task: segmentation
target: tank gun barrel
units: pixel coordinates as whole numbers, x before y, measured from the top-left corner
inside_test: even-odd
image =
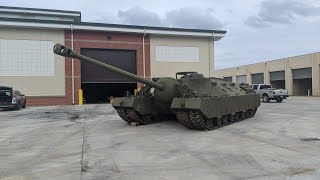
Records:
[[[120,74],[135,81],[140,82],[155,88],[159,90],[163,90],[164,88],[164,86],[163,85],[150,80],[148,80],[136,75],[120,69],[91,58],[80,54],[60,44],[56,44],[53,49],[54,53],[59,55],[61,56],[74,58],[78,59],[82,61],[86,61],[93,64],[97,65],[112,72]]]

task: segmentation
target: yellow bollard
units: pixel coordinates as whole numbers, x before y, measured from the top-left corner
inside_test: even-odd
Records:
[[[81,89],[79,89],[79,105],[83,105],[83,90]]]
[[[138,91],[139,92],[141,89],[139,87],[138,89],[134,89],[134,95],[136,95]]]

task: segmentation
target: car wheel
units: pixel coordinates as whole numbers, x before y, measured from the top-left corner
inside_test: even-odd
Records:
[[[278,102],[282,102],[284,100],[280,97],[278,98],[276,98],[277,103]]]
[[[26,108],[26,99],[24,103],[22,106],[22,108]]]
[[[264,94],[262,97],[263,102],[270,102],[270,99],[268,95]]]
[[[20,102],[19,102],[16,107],[16,110],[18,110],[22,109],[22,106]]]

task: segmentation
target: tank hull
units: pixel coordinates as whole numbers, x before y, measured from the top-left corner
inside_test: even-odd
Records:
[[[126,71],[82,55],[60,44],[56,44],[53,49],[54,53],[66,57],[74,58],[94,64],[107,70],[121,75],[146,85],[136,95],[131,97],[115,98],[112,105],[117,111],[120,117],[129,124],[144,125],[159,122],[168,116],[175,115],[176,119],[187,128],[205,130],[211,130],[254,116],[260,104],[260,98],[248,85],[229,82],[222,79],[210,77],[206,78],[201,74],[194,72],[180,72],[176,73],[176,78],[166,77],[158,78],[150,80],[141,77]]]

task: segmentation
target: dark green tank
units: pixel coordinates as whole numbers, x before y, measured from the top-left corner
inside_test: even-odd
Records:
[[[146,125],[175,117],[181,124],[190,129],[211,130],[243,120],[254,116],[260,104],[260,97],[254,91],[244,84],[238,84],[217,78],[205,78],[203,75],[196,72],[182,72],[176,73],[176,78],[167,77],[159,78],[155,78],[151,81],[117,68],[77,53],[57,43],[54,47],[54,53],[62,56],[76,58],[82,61],[86,61],[97,65],[115,73],[118,73],[146,85],[134,96],[115,98],[112,105],[117,111],[120,117],[129,124]]]

